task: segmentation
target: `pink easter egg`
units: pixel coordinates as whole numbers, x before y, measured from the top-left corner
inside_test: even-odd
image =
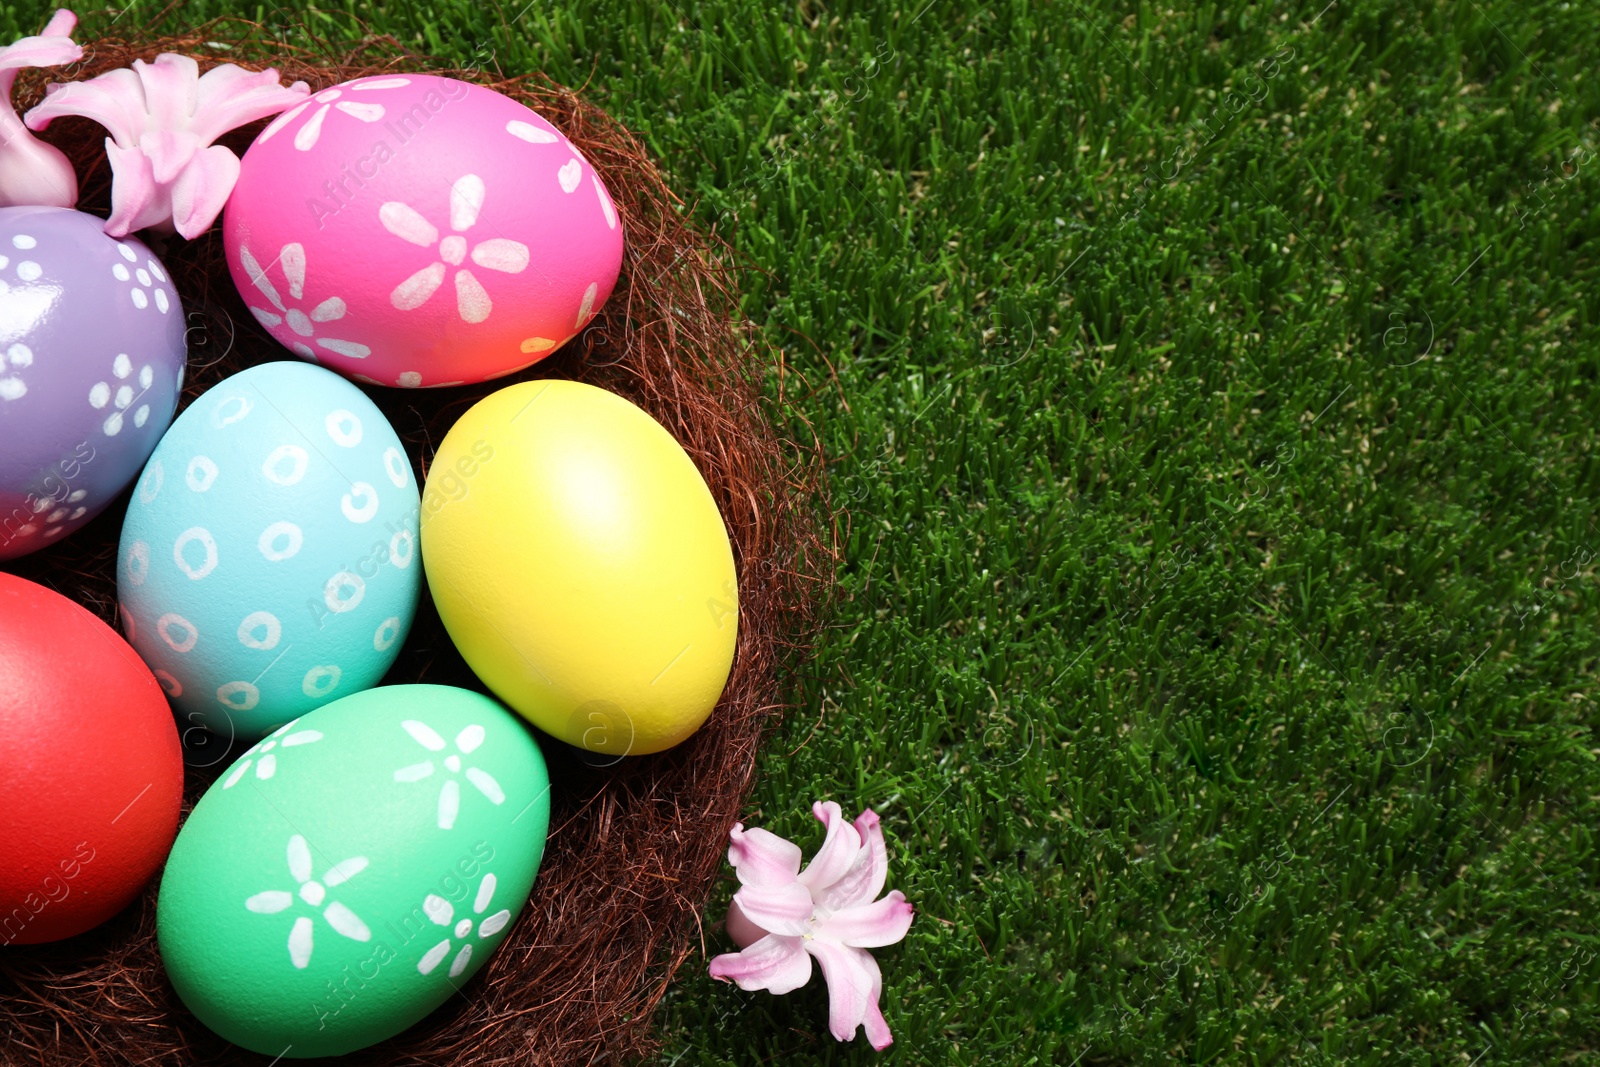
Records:
[[[367,383],[413,387],[477,382],[517,371],[549,355],[588,324],[612,292],[620,269],[623,233],[610,193],[586,159],[555,127],[528,107],[494,90],[442,76],[407,74],[364,77],[317,93],[267,126],[247,151],[223,220],[226,256],[233,279],[251,312],[273,337],[297,354]]]

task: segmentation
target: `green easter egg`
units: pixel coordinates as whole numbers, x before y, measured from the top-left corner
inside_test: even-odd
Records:
[[[449,686],[403,685],[368,690],[334,701],[279,729],[245,752],[205,793],[181,829],[162,878],[158,904],[158,941],[164,964],[178,995],[202,1022],[232,1042],[268,1056],[296,1058],[342,1054],[378,1042],[407,1029],[465,986],[507,934],[526,902],[542,856],[549,820],[549,779],[539,748],[519,719],[488,697]]]

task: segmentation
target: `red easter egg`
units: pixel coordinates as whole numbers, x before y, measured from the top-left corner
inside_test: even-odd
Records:
[[[43,586],[0,572],[0,837],[6,844],[0,859],[0,945],[41,943],[73,936],[100,924],[127,905],[164,862],[176,835],[183,780],[182,755],[173,716],[160,686],[137,654],[117,633],[85,609]]]

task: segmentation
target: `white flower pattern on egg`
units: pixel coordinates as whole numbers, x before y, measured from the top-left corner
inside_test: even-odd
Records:
[[[418,247],[437,248],[438,260],[401,281],[391,293],[390,302],[397,310],[408,311],[424,306],[444,282],[449,268],[456,268],[454,279],[458,315],[463,321],[476,324],[487,320],[493,309],[492,299],[472,271],[460,266],[467,257],[478,267],[514,275],[526,270],[530,259],[528,245],[505,238],[490,238],[472,246],[469,253],[467,239],[460,235],[476,224],[487,193],[484,180],[475,174],[465,174],[451,185],[449,204],[451,234],[441,237],[439,230],[416,209],[399,201],[387,201],[379,207],[379,221],[388,232]]]
[[[322,741],[323,734],[315,730],[305,730],[289,733],[299,719],[284,725],[248,749],[223,783],[223,789],[230,789],[239,782],[254,764],[257,780],[269,780],[275,775],[278,756],[272,750],[279,746],[286,748]]]
[[[341,88],[331,88],[315,94],[309,99],[279,116],[262,133],[256,142],[264,144],[314,106],[319,105],[294,135],[293,144],[298,151],[308,152],[315,147],[320,137],[322,126],[332,112],[338,112],[368,124],[382,120],[387,112],[380,102],[351,100],[343,96],[346,91],[359,92],[400,88],[410,84],[410,79],[402,77],[378,77],[354,82]]]
[[[452,978],[459,977],[469,964],[473,953],[471,939],[475,920],[466,916],[456,921],[453,907],[449,901],[434,894],[428,894],[423,903],[423,911],[433,923],[449,930],[449,934],[426,952],[416,966],[423,975],[431,974],[450,952],[456,940],[463,942],[450,965],[448,975]],[[476,938],[481,941],[498,933],[510,922],[511,914],[507,908],[502,908],[477,922]],[[497,879],[493,873],[486,873],[481,882],[473,902],[473,914],[481,916],[489,906],[497,887]]]
[[[245,901],[245,907],[251,912],[268,915],[280,913],[294,905],[297,899],[315,914],[318,910],[331,928],[342,936],[360,942],[371,940],[370,928],[352,911],[340,901],[330,901],[324,906],[328,890],[344,883],[368,867],[368,861],[363,855],[348,858],[330,866],[320,880],[313,879],[312,860],[307,840],[297,833],[288,840],[287,853],[289,871],[297,886],[295,890],[267,890],[254,894]],[[309,965],[313,950],[314,919],[302,913],[297,916],[288,935],[287,946],[293,967],[303,970]]]
[[[484,742],[485,730],[480,724],[470,724],[456,735],[455,746],[458,751],[445,756],[442,761],[445,777],[440,789],[437,812],[437,824],[440,829],[452,829],[460,808],[460,785],[455,775],[461,775],[496,806],[504,803],[505,795],[498,782],[487,772],[475,766],[463,767],[462,756],[471,754]],[[401,725],[410,736],[430,752],[443,752],[447,746],[445,740],[432,728],[417,720],[404,720]],[[432,759],[395,770],[393,776],[396,782],[416,782],[434,775],[437,768]]]
[[[333,353],[355,359],[364,359],[372,353],[370,347],[361,343],[330,337],[317,337],[318,325],[343,319],[347,310],[346,301],[335,295],[318,302],[308,313],[299,307],[289,307],[248,246],[240,245],[240,260],[255,287],[277,311],[248,305],[253,316],[267,329],[276,333],[285,324],[296,338],[285,342],[290,349],[306,359],[316,359],[315,352],[305,339],[314,340],[317,345]],[[279,266],[288,284],[289,297],[296,302],[303,300],[307,265],[304,247],[296,241],[283,246],[274,262]]]

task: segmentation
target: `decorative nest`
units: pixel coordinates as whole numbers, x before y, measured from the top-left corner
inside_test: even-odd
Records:
[[[699,919],[723,858],[728,832],[750,790],[757,749],[804,660],[833,574],[820,447],[784,399],[796,387],[793,372],[736,319],[738,271],[726,246],[695,228],[638,139],[599,108],[546,79],[440,68],[388,38],[369,38],[354,52],[284,44],[249,23],[223,19],[178,37],[85,41],[85,59],[74,68],[25,71],[15,94],[19,113],[42,98],[46,82],[87,78],[166,51],[193,55],[205,69],[223,60],[279,68],[285,83],[304,79],[314,91],[360,76],[397,71],[438,73],[484,84],[527,103],[558,126],[606,180],[625,226],[626,246],[617,289],[594,322],[562,349],[523,373],[487,384],[438,390],[366,390],[406,442],[420,482],[439,441],[457,418],[484,395],[517,381],[556,376],[590,382],[630,398],[666,426],[692,457],[711,488],[730,533],[740,581],[739,641],[732,675],[712,717],[690,740],[661,755],[601,761],[546,739],[554,798],[548,846],[529,904],[497,954],[460,995],[396,1038],[345,1058],[356,1064],[560,1064],[639,1059],[655,1049],[650,1017],[677,969],[703,940]],[[0,1061],[7,1063],[261,1064],[267,1060],[216,1037],[186,1010],[167,980],[156,948],[155,880],[132,906],[98,929],[60,943],[0,949]],[[192,243],[176,238],[155,246],[175,280],[189,321],[190,370],[180,408],[233,372],[290,356],[256,324],[229,279],[218,226]],[[116,625],[115,557],[126,495],[103,516],[57,546],[7,565],[14,572],[59,591]],[[457,653],[425,591],[408,644],[383,683],[433,682],[484,690]],[[99,125],[69,117],[52,123],[45,137],[73,158],[82,184],[81,209],[109,214],[110,174]],[[185,813],[230,761],[225,741],[195,731],[185,738]],[[234,132],[221,141],[241,156],[264,122]]]

